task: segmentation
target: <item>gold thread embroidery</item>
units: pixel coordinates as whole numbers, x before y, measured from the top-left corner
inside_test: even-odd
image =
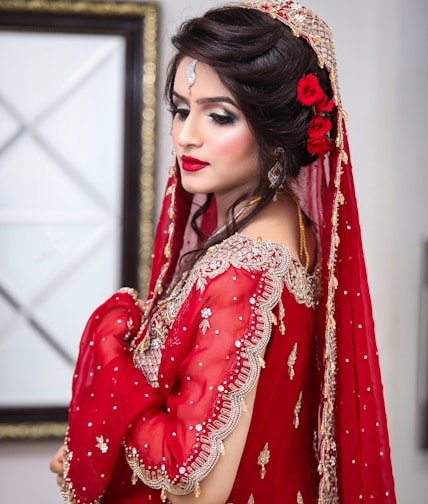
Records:
[[[294,415],[293,424],[296,429],[298,428],[300,424],[300,420],[299,415],[301,410],[302,402],[302,392],[300,392],[297,402],[294,409]]]
[[[247,504],[255,504],[255,502],[253,494],[250,495],[250,496]]]
[[[292,350],[288,358],[287,364],[288,366],[288,371],[289,379],[293,381],[295,374],[294,366],[296,362],[297,358],[297,341],[294,345]]]
[[[302,492],[298,491],[297,496],[297,504],[304,504],[303,498],[301,493]]]
[[[260,453],[258,457],[258,463],[261,467],[260,472],[261,479],[264,479],[266,475],[266,470],[265,465],[268,464],[270,457],[270,451],[268,447],[268,442],[267,442],[264,447],[262,451]]]

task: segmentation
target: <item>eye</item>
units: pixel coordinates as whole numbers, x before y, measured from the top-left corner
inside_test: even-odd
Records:
[[[179,120],[185,120],[188,116],[190,112],[190,110],[188,106],[184,105],[176,105],[174,103],[170,109],[170,113],[171,112],[174,119],[177,116]]]
[[[220,125],[225,125],[232,124],[235,122],[236,118],[234,115],[228,112],[223,112],[219,113],[215,112],[212,112],[207,115],[214,120],[214,122]]]

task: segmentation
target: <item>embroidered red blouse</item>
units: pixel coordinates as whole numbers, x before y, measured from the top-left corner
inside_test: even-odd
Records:
[[[178,495],[199,491],[199,484],[210,472],[222,453],[223,441],[236,426],[245,403],[245,394],[258,383],[252,421],[238,473],[228,502],[235,504],[274,502],[315,502],[317,486],[317,463],[314,446],[316,393],[315,314],[319,285],[317,275],[310,276],[285,247],[237,234],[210,249],[185,278],[159,305],[139,336],[140,315],[133,298],[126,292],[118,292],[93,314],[83,336],[73,389],[67,445],[67,465],[62,495],[71,502],[92,503],[101,498],[103,503],[156,502],[166,491]],[[133,354],[123,339],[136,338],[139,344]]]

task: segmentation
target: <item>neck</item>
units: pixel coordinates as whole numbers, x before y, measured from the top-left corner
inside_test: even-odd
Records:
[[[246,201],[244,201],[239,205],[236,208],[234,212],[234,217],[236,221],[237,221],[245,215],[249,208],[259,202],[262,196],[258,196]],[[217,203],[217,207],[218,217],[217,222],[218,226],[217,229],[216,234],[222,230],[227,224],[231,219],[226,219],[228,209],[230,205],[226,207],[222,206]]]
[[[215,196],[216,201],[217,213],[217,226],[219,227],[223,226],[226,222],[229,209],[233,203],[233,201],[231,198],[227,198],[223,196],[216,195]],[[242,206],[245,204],[243,201]]]

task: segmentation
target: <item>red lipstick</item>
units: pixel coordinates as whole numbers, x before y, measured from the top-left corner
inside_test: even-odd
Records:
[[[183,170],[192,172],[200,170],[207,166],[209,163],[204,162],[196,158],[194,158],[190,156],[182,155],[181,160],[182,161],[181,166]]]

